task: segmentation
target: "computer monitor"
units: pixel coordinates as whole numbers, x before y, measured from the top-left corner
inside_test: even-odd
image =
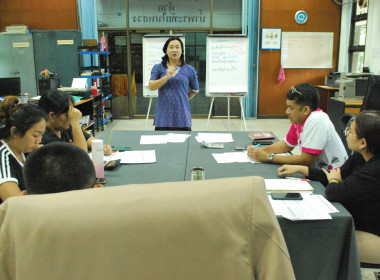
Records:
[[[0,96],[7,96],[11,95],[18,96],[21,94],[21,81],[20,77],[12,77],[10,78],[0,78]]]

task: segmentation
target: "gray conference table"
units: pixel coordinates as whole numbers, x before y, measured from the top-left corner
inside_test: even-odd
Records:
[[[111,137],[110,144],[115,147],[130,147],[134,150],[155,150],[157,163],[139,164],[134,164],[122,165],[111,171],[105,171],[106,186],[112,186],[129,184],[148,183],[153,183],[173,181],[183,181],[186,168],[186,164],[189,140],[183,143],[177,143],[150,145],[139,145],[141,135],[164,135],[169,132],[141,131],[136,131],[114,130]],[[107,143],[110,133],[104,133],[101,138],[106,143]],[[185,132],[183,133],[187,134],[190,132]]]
[[[361,279],[360,267],[356,243],[356,237],[352,217],[340,203],[332,203],[340,212],[331,215],[334,219],[321,221],[299,221],[295,222],[279,217],[278,218],[290,255],[293,267],[296,275],[296,279],[303,279],[307,280],[316,279],[324,280],[329,279],[350,279],[354,280]],[[279,165],[260,163],[228,163],[218,164],[211,154],[215,153],[234,152],[234,146],[239,145],[248,145],[252,142],[248,137],[248,132],[232,132],[234,143],[224,143],[224,149],[211,149],[205,148],[194,139],[198,132],[192,132],[191,135],[187,160],[186,180],[190,180],[190,170],[194,167],[205,167],[206,179],[211,179],[244,176],[260,176],[270,179],[279,179],[277,172]],[[324,187],[318,182],[310,182],[317,194],[324,194]]]
[[[123,165],[114,171],[106,171],[107,186],[136,183],[147,183],[190,180],[190,170],[194,167],[204,167],[206,172],[206,179],[247,176],[257,175],[266,178],[278,178],[277,173],[278,165],[259,163],[232,163],[218,164],[210,154],[214,153],[233,152],[236,145],[250,145],[250,140],[247,132],[232,132],[235,143],[224,143],[224,149],[206,149],[194,139],[198,132],[191,132],[191,137],[184,143],[153,145],[139,145],[140,135],[164,134],[168,132],[138,131],[114,131],[111,140],[111,144],[129,146],[136,150],[145,150],[152,149],[156,150],[157,163],[142,165]],[[297,280],[303,279],[308,280],[345,279],[356,280],[361,279],[361,275],[356,243],[356,237],[352,217],[340,203],[332,203],[340,212],[332,214],[333,220],[315,221],[299,221],[295,222],[279,217],[278,218],[290,255]],[[318,182],[311,182],[316,194],[324,194],[324,187]],[[101,137],[106,141],[109,134],[105,134]]]

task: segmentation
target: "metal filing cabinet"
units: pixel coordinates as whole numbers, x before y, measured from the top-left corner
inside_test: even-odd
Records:
[[[82,45],[81,32],[76,30],[51,30],[47,31],[37,30],[33,30],[35,61],[35,68],[36,80],[41,78],[40,72],[46,69],[54,73],[59,75],[61,81],[61,85],[65,87],[70,87],[72,83],[72,79],[78,77],[78,69],[77,47]]]
[[[21,81],[21,93],[28,92],[30,97],[36,96],[37,90],[35,75],[35,69],[33,45],[33,37],[29,34],[3,34],[0,35],[0,77],[20,77]]]

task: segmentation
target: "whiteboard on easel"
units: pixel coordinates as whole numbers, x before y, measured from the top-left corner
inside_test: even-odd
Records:
[[[185,38],[181,35],[145,35],[143,38],[143,96],[149,98],[154,97],[158,97],[158,90],[150,91],[148,87],[150,79],[152,69],[154,65],[160,63],[162,60],[163,55],[164,57],[163,47],[168,38],[175,36],[181,39],[185,49]]]
[[[327,68],[332,68],[333,60],[333,46],[334,32],[282,32],[281,64],[283,68],[316,68],[320,69]]]
[[[227,94],[231,94],[241,96],[246,96],[248,93],[248,68],[249,44],[247,36],[243,35],[210,35],[207,39],[206,62],[206,82],[205,95],[211,97],[216,96],[223,96]]]

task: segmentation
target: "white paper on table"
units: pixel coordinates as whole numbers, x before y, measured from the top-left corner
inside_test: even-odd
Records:
[[[36,96],[29,99],[36,101],[39,101],[41,97],[41,95],[38,96]]]
[[[166,144],[167,142],[167,140],[166,135],[142,135],[140,139],[140,144]]]
[[[146,150],[142,151],[129,151],[121,152],[121,164],[134,164],[151,163],[155,163],[156,161],[156,157],[155,150]]]
[[[190,135],[188,134],[180,134],[172,133],[168,133],[166,136],[168,144],[169,143],[181,143],[185,142],[188,137],[190,137]]]
[[[199,134],[195,137],[198,142],[202,142],[204,140],[205,142],[216,143],[225,143],[234,142],[233,138],[231,133],[197,133]]]
[[[218,153],[212,154],[212,155],[217,162],[220,163],[231,163],[250,162],[255,162],[247,156],[247,152],[230,152],[228,153]]]
[[[304,197],[311,196],[311,199],[315,201],[315,202],[319,200],[319,207],[321,208],[325,208],[328,213],[338,213],[339,211],[332,205],[330,201],[329,201],[324,197],[321,195],[306,194],[302,194]]]
[[[117,151],[115,152],[114,152],[110,155],[108,156],[104,155],[103,158],[104,161],[107,162],[113,160],[121,159],[122,153]],[[88,155],[92,161],[92,153],[89,153]]]
[[[272,192],[280,191],[281,192],[291,191],[292,192],[301,192],[314,191],[313,187],[306,181],[297,180],[279,179],[265,179],[266,190]]]
[[[181,143],[185,142],[188,137],[191,135],[187,134],[179,134],[169,133],[165,135],[142,135],[140,139],[140,144],[158,144],[177,143]]]
[[[108,161],[121,159],[122,155],[122,152],[121,152],[115,151],[117,152],[113,152],[111,155],[107,156],[104,155],[104,161],[108,162]]]
[[[280,215],[287,219],[294,221],[303,220],[321,220],[332,219],[328,211],[316,194],[314,195],[302,194],[304,200],[273,200],[269,194],[268,196],[269,200],[276,215]]]

